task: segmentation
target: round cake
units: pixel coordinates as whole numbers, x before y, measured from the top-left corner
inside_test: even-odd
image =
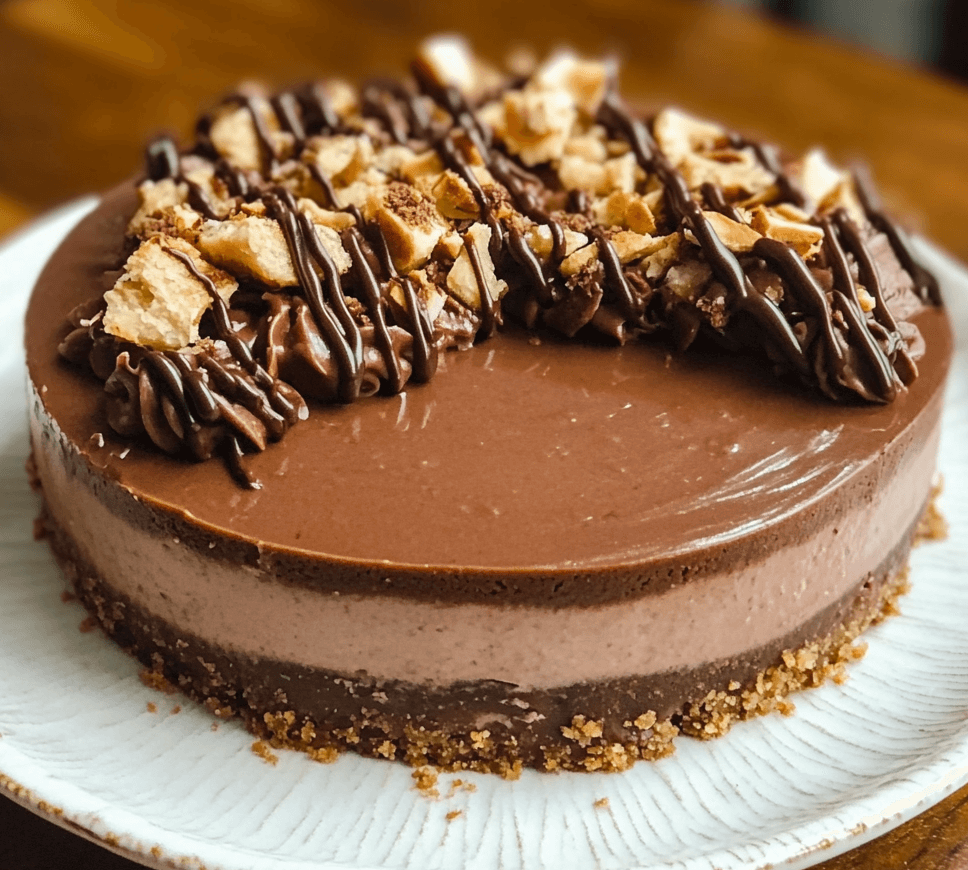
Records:
[[[47,538],[78,596],[111,638],[139,657],[157,685],[173,685],[272,742],[330,760],[340,750],[456,770],[617,770],[670,753],[676,734],[717,737],[736,720],[788,705],[788,693],[840,673],[863,629],[891,610],[904,585],[908,553],[930,501],[951,337],[935,286],[863,184],[815,152],[797,160],[674,110],[639,119],[620,104],[609,67],[561,54],[522,77],[490,70],[450,40],[424,46],[409,83],[321,84],[278,95],[235,94],[199,123],[197,142],[181,154],[165,139],[150,146],[147,177],[110,192],[55,253],[36,286],[26,320],[34,479],[41,493]]]

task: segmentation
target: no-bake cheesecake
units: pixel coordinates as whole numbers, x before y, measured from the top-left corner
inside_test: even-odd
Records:
[[[146,176],[110,192],[55,253],[35,288],[26,322],[34,471],[49,540],[77,595],[109,634],[156,675],[269,740],[327,760],[340,750],[446,768],[615,770],[669,753],[675,735],[718,736],[738,719],[786,706],[789,692],[822,681],[856,653],[852,640],[890,609],[904,585],[908,551],[930,501],[951,337],[936,285],[864,183],[814,151],[798,159],[672,108],[641,118],[619,99],[612,67],[561,52],[524,75],[491,69],[453,39],[425,44],[407,81],[323,82],[276,94],[237,92],[203,117],[188,149],[162,138],[149,146]]]

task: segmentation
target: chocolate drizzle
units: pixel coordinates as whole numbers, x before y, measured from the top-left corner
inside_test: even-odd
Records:
[[[221,442],[235,477],[246,486],[258,488],[259,482],[243,468],[241,441],[263,451],[269,441],[280,440],[288,429],[307,414],[307,408],[300,395],[288,385],[271,377],[253,356],[248,345],[239,338],[232,327],[227,306],[210,278],[198,270],[191,258],[182,251],[169,249],[168,253],[183,263],[189,271],[207,290],[211,298],[215,334],[228,350],[228,359],[220,361],[212,351],[150,351],[141,355],[137,367],[130,368],[130,357],[126,356],[121,368],[139,376],[138,411],[144,431],[155,445],[175,455],[184,443],[195,459],[208,459]],[[130,402],[133,397],[127,392],[117,394],[117,399]]]
[[[259,484],[245,468],[245,454],[264,449],[309,412],[304,398],[347,404],[374,392],[395,393],[434,376],[440,350],[491,337],[502,324],[504,307],[535,328],[543,325],[571,337],[584,328],[621,341],[665,329],[684,348],[704,333],[728,347],[757,346],[783,372],[839,401],[891,402],[918,374],[907,339],[912,333],[888,308],[891,294],[870,244],[880,232],[924,304],[940,304],[936,280],[917,263],[905,234],[885,217],[870,187],[859,177],[856,186],[867,224],[840,208],[808,219],[823,232],[822,242],[807,260],[783,241],[762,237],[737,254],[720,238],[708,214],[745,226],[748,218],[735,196],[713,181],[703,181],[695,192],[653,137],[649,122],[628,112],[611,83],[594,119],[617,146],[628,147],[640,172],[663,190],[660,223],[669,237],[678,236],[688,263],[705,268],[705,283],[680,294],[619,254],[617,228],[598,223],[590,191],[565,188],[551,166],[524,167],[480,118],[470,98],[418,62],[412,83],[373,81],[362,86],[356,118],[338,115],[322,84],[310,84],[266,98],[235,93],[222,106],[249,116],[261,171],[240,168],[218,152],[211,138],[215,115],[202,117],[192,159],[209,162],[219,207],[203,185],[186,177],[177,148],[167,136],[150,143],[146,153],[147,178],[186,184],[188,204],[208,221],[225,221],[244,208],[257,208],[280,227],[297,285],[280,289],[245,285],[239,306],[231,309],[212,280],[183,249],[165,248],[205,289],[211,304],[197,346],[163,351],[125,343],[104,331],[102,300],[74,313],[60,352],[73,362],[86,363],[104,380],[112,426],[124,436],[146,435],[160,450],[204,459],[220,450],[236,478],[248,487]],[[321,136],[369,137],[374,148],[397,147],[433,154],[465,186],[490,237],[485,258],[465,220],[452,221],[478,290],[476,307],[458,299],[446,282],[456,254],[438,245],[419,278],[399,267],[385,225],[350,199],[306,149]],[[291,181],[295,166],[322,194],[321,206],[350,216],[337,236],[349,261],[338,266]],[[730,134],[730,147],[750,152],[772,178],[775,201],[803,208],[808,200],[774,147]],[[594,248],[579,266],[564,267],[577,237]],[[490,270],[510,288],[505,299],[495,298],[488,283]],[[535,229],[550,245],[541,256],[532,245]],[[434,318],[427,304],[435,292],[445,299]]]
[[[270,173],[278,167],[278,158],[276,154],[271,134],[255,100],[252,96],[235,96],[231,101],[237,101],[247,110],[252,120],[253,128],[257,137],[263,163]],[[272,109],[276,109],[275,104]]]
[[[667,201],[678,223],[692,231],[716,277],[727,290],[730,305],[750,315],[762,330],[768,352],[783,359],[802,377],[808,374],[805,357],[792,328],[774,302],[754,289],[736,256],[730,251],[715,232],[698,203],[693,200],[685,181],[659,149],[643,122],[630,116],[613,93],[608,95],[602,105],[600,119],[603,124],[617,130],[626,137],[640,166],[648,172],[654,172],[663,184]]]
[[[196,182],[188,178],[182,173],[180,159],[175,143],[170,137],[162,136],[153,140],[147,148],[145,157],[147,177],[154,181],[170,178],[187,186],[189,203],[208,219],[221,219],[220,215],[213,205],[204,189]]]
[[[750,145],[762,165],[774,175],[783,199],[801,207],[806,204],[806,197],[799,187],[784,170],[780,161],[778,151],[775,146],[760,142],[743,142]]]
[[[905,270],[909,273],[922,300],[933,305],[942,305],[939,286],[935,277],[918,262],[911,248],[909,240],[903,230],[889,219],[883,212],[878,198],[864,171],[859,169],[855,174],[857,191],[863,205],[867,218],[874,227],[885,234],[889,240],[892,248]]]
[[[332,260],[319,243],[314,230],[300,215],[288,191],[277,190],[266,195],[264,199],[270,212],[282,228],[299,283],[311,308],[317,326],[324,336],[327,346],[337,359],[337,401],[352,402],[359,396],[363,370],[361,333],[349,314],[342,296],[338,273]],[[321,283],[314,269],[312,260],[318,263],[323,270],[332,289],[329,299],[338,299],[335,311],[324,296]]]
[[[704,200],[709,208],[720,213],[737,222],[742,222],[742,217],[735,207],[726,201],[722,188],[715,184],[710,182],[704,182],[701,186],[700,190]]]
[[[690,197],[686,183],[657,148],[644,124],[628,115],[613,93],[603,102],[601,121],[625,134],[641,167],[660,176],[670,205],[678,220],[695,234],[704,255],[719,281],[727,288],[729,304],[751,315],[763,332],[764,343],[808,381],[812,372],[820,389],[832,398],[843,399],[845,390],[869,402],[891,402],[912,374],[912,364],[905,351],[898,361],[898,349],[903,342],[877,288],[876,270],[857,230],[849,231],[855,258],[864,257],[866,278],[875,289],[876,308],[883,308],[886,316],[876,315],[874,332],[862,311],[848,261],[830,218],[821,218],[825,239],[824,251],[835,279],[830,301],[803,260],[791,247],[765,237],[755,243],[753,253],[763,257],[818,322],[824,353],[816,353],[813,365],[808,367],[807,354],[792,325],[777,304],[753,288],[736,255],[729,251],[711,226],[697,202]],[[865,210],[872,223],[886,233],[899,259],[917,283],[923,269],[915,263],[902,236],[871,204],[871,198],[865,197]],[[805,199],[782,170],[773,146],[756,145],[756,154],[765,167],[776,175],[778,184],[788,199],[801,206]],[[720,191],[707,184],[701,190],[714,209],[735,220],[740,215],[728,212]],[[917,284],[923,298],[939,301],[933,276],[929,276]],[[850,221],[842,211],[836,218],[842,228]]]
[[[474,273],[478,288],[480,303],[481,325],[477,335],[483,339],[491,337],[499,323],[499,316],[497,312],[487,284],[480,256],[471,239],[464,236],[464,249],[467,253]]]
[[[390,392],[399,393],[406,381],[389,332],[385,317],[381,287],[364,251],[366,243],[359,231],[354,227],[343,233],[343,242],[350,254],[357,277],[362,287],[368,310],[375,326],[376,344],[387,368]]]
[[[321,84],[316,82],[306,84],[292,93],[301,108],[301,120],[307,133],[316,134],[336,132],[340,127],[340,120],[333,108]]]

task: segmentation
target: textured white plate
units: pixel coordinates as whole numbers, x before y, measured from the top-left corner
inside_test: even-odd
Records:
[[[139,682],[136,665],[98,633],[80,633],[83,610],[60,600],[62,581],[44,544],[32,542],[31,524],[38,508],[22,470],[27,449],[20,323],[29,289],[48,254],[93,201],[84,201],[46,218],[0,249],[1,326],[7,338],[0,351],[0,637],[0,787],[35,809],[151,864],[210,868],[412,868],[416,870],[627,870],[662,866],[700,870],[805,866],[860,844],[916,814],[968,781],[968,536],[968,493],[963,489],[968,455],[968,372],[963,339],[949,395],[941,466],[948,483],[942,506],[952,525],[951,540],[919,549],[914,556],[914,589],[903,602],[903,614],[869,633],[870,649],[844,686],[830,685],[797,697],[794,717],[773,716],[737,726],[727,737],[711,743],[682,740],[675,756],[619,775],[541,775],[529,771],[517,782],[464,774],[477,788],[448,794],[453,775],[441,775],[438,800],[415,791],[408,767],[347,756],[332,765],[319,765],[296,753],[282,753],[277,767],[270,766],[250,752],[251,738],[232,723],[212,729],[212,718],[186,701],[177,716],[170,711],[183,699],[153,693]],[[934,250],[923,253],[941,275],[950,307],[961,327],[968,327],[968,273]]]

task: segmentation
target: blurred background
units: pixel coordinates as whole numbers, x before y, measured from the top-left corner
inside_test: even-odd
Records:
[[[433,32],[458,31],[468,35],[477,51],[498,61],[517,45],[542,53],[564,43],[591,54],[614,53],[621,61],[626,92],[646,108],[670,102],[798,151],[823,142],[837,160],[867,159],[904,212],[925,195],[924,184],[937,189],[942,237],[961,210],[950,193],[968,131],[960,100],[966,95],[966,1],[962,0],[559,0],[489,0],[477,3],[448,0],[148,0],[0,0],[0,235],[61,201],[110,185],[140,168],[142,144],[161,128],[189,137],[196,114],[243,79],[258,78],[278,87],[334,73],[351,78],[404,71],[416,41]],[[929,147],[942,152],[939,166],[927,180],[913,161]],[[901,130],[898,120],[915,107],[929,119]]]
[[[968,79],[968,4],[963,0],[728,0],[731,4],[793,22],[894,57],[931,66],[942,72],[961,79]]]

